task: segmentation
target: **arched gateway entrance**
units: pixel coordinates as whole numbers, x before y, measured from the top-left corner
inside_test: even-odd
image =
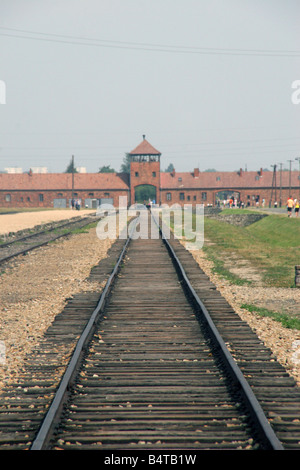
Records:
[[[134,202],[142,204],[148,204],[149,200],[157,202],[156,189],[156,187],[152,185],[148,184],[144,184],[135,187],[135,195]]]

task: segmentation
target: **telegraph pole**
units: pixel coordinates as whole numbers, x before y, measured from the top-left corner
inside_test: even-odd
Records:
[[[284,164],[280,163],[279,162],[280,166],[280,204],[279,202],[281,208],[282,205],[282,165]]]
[[[292,160],[288,160],[289,164],[290,162],[289,175],[289,196],[291,196],[291,163],[294,161]]]
[[[272,168],[273,166],[273,174],[272,183],[271,200],[269,206],[271,207],[272,198],[273,194],[273,189],[275,186],[275,203],[277,198],[277,193],[276,189],[277,191],[276,185],[277,187],[276,180],[276,171],[277,165],[275,164],[276,165],[271,165]]]
[[[72,201],[74,198],[74,155],[72,155]]]
[[[299,164],[298,181],[299,179],[299,202],[300,200],[300,157],[296,157],[295,160],[297,160]]]

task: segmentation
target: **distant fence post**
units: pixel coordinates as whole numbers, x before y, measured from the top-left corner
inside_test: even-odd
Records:
[[[296,265],[295,268],[295,286],[300,288],[300,265]]]

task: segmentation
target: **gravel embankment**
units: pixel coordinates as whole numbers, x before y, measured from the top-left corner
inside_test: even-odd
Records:
[[[0,391],[4,384],[19,375],[25,357],[39,341],[57,314],[61,312],[66,303],[66,299],[77,293],[97,289],[100,293],[103,286],[86,281],[92,267],[98,264],[100,260],[107,256],[107,252],[113,241],[108,239],[100,241],[97,237],[95,227],[87,233],[82,233],[56,242],[28,253],[27,257],[20,256],[3,271],[3,266],[0,270]]]
[[[295,378],[298,386],[300,386],[300,331],[282,327],[280,323],[270,318],[264,318],[240,308],[242,304],[253,304],[271,309],[270,305],[271,301],[273,306],[277,304],[278,308],[284,306],[286,311],[290,311],[293,307],[298,310],[300,306],[300,289],[279,288],[270,288],[256,285],[252,287],[232,285],[229,282],[212,272],[213,263],[207,259],[203,251],[192,251],[193,256],[201,268],[210,278],[220,292],[244,321],[246,321],[252,329],[264,343],[274,354],[279,362],[285,367],[289,374]]]

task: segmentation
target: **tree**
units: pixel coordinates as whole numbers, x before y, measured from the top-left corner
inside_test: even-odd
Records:
[[[115,173],[115,170],[112,168],[110,168],[110,165],[106,165],[108,166],[103,166],[100,168],[99,169],[99,173]]]
[[[172,172],[174,170],[174,166],[171,162],[166,169],[165,172]]]
[[[212,168],[210,168],[203,171],[207,172],[216,172],[216,169]]]
[[[125,173],[130,173],[130,165],[131,159],[130,154],[126,153],[123,159],[123,162],[121,166],[120,172]]]
[[[72,158],[65,172],[66,173],[78,173],[74,165],[73,160]]]

